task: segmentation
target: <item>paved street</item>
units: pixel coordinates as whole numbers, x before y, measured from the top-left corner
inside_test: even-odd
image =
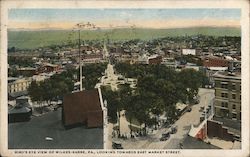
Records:
[[[146,137],[141,137],[134,139],[120,140],[120,141],[125,149],[177,149],[179,148],[179,144],[187,135],[191,126],[191,124],[196,125],[198,125],[202,112],[199,111],[201,106],[209,105],[210,101],[214,98],[214,90],[212,89],[206,89],[202,88],[199,90],[200,102],[200,103],[196,105],[192,106],[192,110],[193,111],[184,113],[175,123],[175,124],[178,128],[178,130],[176,134],[171,134],[170,138],[166,141],[161,141],[159,140],[162,134],[167,132],[169,128],[162,128],[153,132],[152,134]]]

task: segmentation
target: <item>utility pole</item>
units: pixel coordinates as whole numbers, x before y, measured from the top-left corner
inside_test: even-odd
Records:
[[[89,22],[85,23],[80,23],[76,24],[77,28],[78,28],[79,40],[78,44],[79,52],[79,63],[80,77],[79,76],[80,80],[80,91],[84,90],[83,89],[82,76],[83,72],[82,69],[82,65],[81,50],[81,31],[82,27],[84,29],[95,29],[96,27],[96,25]]]

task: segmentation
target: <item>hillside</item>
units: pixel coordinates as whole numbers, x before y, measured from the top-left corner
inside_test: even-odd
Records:
[[[194,35],[199,34],[215,36],[241,36],[240,28],[225,28],[203,27],[198,27],[196,28],[187,28],[165,29],[138,29],[140,28],[132,29],[119,29],[107,30],[85,31],[81,31],[81,38],[86,40],[104,39],[107,35],[112,40],[125,40],[134,39],[139,38],[137,39],[147,40],[155,38],[170,36],[175,36]],[[76,41],[78,36],[77,32],[74,32],[70,30],[50,30],[28,31],[16,31],[18,30],[13,31],[9,30],[8,33],[8,47],[15,47],[21,49],[30,49],[57,44],[61,44]]]

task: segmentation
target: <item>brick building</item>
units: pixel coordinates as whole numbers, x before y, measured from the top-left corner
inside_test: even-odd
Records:
[[[208,57],[204,59],[203,62],[203,66],[208,67],[228,67],[229,62],[228,60],[217,57]]]
[[[68,127],[76,125],[81,124],[87,125],[87,127],[102,127],[103,125],[103,103],[102,98],[101,91],[98,87],[98,89],[88,90],[86,90],[69,94],[65,96],[64,95],[63,103],[62,120],[65,127]]]

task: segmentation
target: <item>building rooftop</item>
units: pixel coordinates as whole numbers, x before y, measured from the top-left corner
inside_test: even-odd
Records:
[[[98,126],[102,126],[103,117],[102,116],[102,106],[100,98],[101,96],[98,90],[100,89],[94,89],[92,90],[85,90],[68,94],[64,96],[63,101],[63,121],[66,126],[72,125],[80,123],[87,123],[87,125],[93,127]]]
[[[50,112],[43,115],[39,117],[32,117],[30,121],[26,122],[12,123],[8,124],[8,148],[11,149],[104,149],[103,142],[103,128],[95,128],[87,129],[86,126],[81,126],[67,130],[63,127],[61,119],[61,111],[60,107],[57,111]]]
[[[213,120],[218,122],[222,122],[223,124],[223,126],[227,127],[229,131],[230,131],[236,134],[241,135],[241,123],[237,121],[237,122],[234,120],[227,119],[218,117],[213,117]]]
[[[241,73],[239,72],[233,72],[233,73],[225,71],[226,72],[219,71],[217,72],[213,75],[216,79],[216,77],[219,78],[235,79],[239,79],[240,81],[241,77]]]
[[[211,144],[205,142],[199,139],[193,138],[195,137],[187,136],[184,140],[182,144],[183,145],[183,149],[222,149],[218,147]]]
[[[233,149],[234,145],[234,142],[230,141],[228,141],[217,138],[213,137],[215,138],[210,138],[206,139],[206,142],[209,142],[213,145],[219,147],[223,149]],[[236,141],[236,144],[234,149],[237,149],[237,147],[240,147],[240,142]]]
[[[16,98],[27,95],[28,93],[27,89],[26,91],[21,91],[12,93],[8,93],[8,97],[9,99],[14,98]]]
[[[31,109],[27,107],[13,107],[15,108],[10,109],[8,113],[10,114],[21,113],[26,113],[31,111]]]

